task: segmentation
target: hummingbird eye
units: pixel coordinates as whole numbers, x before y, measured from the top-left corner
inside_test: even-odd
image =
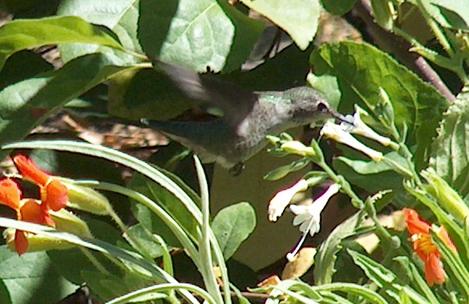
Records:
[[[329,108],[328,107],[325,103],[321,102],[319,102],[317,108],[318,111],[323,113],[327,113],[329,112]]]

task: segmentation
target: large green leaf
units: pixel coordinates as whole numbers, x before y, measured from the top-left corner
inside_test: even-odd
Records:
[[[432,147],[432,154],[430,160],[430,166],[434,168],[439,176],[443,178],[467,200],[469,193],[469,181],[468,177],[469,171],[469,134],[467,130],[469,129],[469,94],[460,94],[445,114],[438,131],[438,135]]]
[[[113,31],[117,36],[125,49],[135,52],[141,52],[141,48],[137,39],[138,4],[138,0],[122,0],[118,1],[110,0],[103,0],[99,1],[89,0],[66,0],[61,2],[58,12],[59,15],[69,15],[78,16],[91,23],[105,26]],[[85,54],[97,52],[105,53],[115,64],[124,64],[133,63],[137,60],[130,55],[122,52],[117,52],[113,49],[108,48],[97,45],[85,44],[81,44],[62,45],[60,48],[62,59],[66,62],[72,59]]]
[[[0,69],[2,68],[7,58],[17,51],[49,44],[55,44],[72,43],[76,42],[102,45],[122,50],[121,45],[107,33],[98,27],[92,25],[77,17],[68,16],[66,17],[56,17],[28,20],[15,20],[8,23],[0,28]]]
[[[215,217],[211,226],[214,233],[223,252],[223,255],[226,260],[231,257],[242,242],[251,234],[255,227],[256,223],[256,216],[253,207],[248,203],[239,203],[222,209]]]
[[[98,84],[104,81],[109,77],[126,68],[124,67],[108,66],[109,63],[103,55],[97,54],[91,54],[71,61],[59,70],[22,81],[8,87],[0,92],[0,143],[3,144],[21,139],[27,135],[29,131],[62,105]]]
[[[312,53],[311,60],[317,75],[326,74],[336,76],[342,93],[339,109],[343,111],[352,111],[353,104],[357,103],[366,108],[376,117],[382,116],[383,102],[380,92],[380,88],[386,92],[392,104],[395,115],[394,119],[398,127],[408,126],[407,144],[417,143],[418,166],[422,166],[427,151],[436,133],[436,128],[447,105],[446,100],[431,86],[427,84],[406,68],[398,63],[388,55],[368,44],[349,42],[342,42],[334,44],[324,45]]]
[[[42,304],[55,303],[75,291],[78,287],[63,278],[54,268],[49,258],[45,252],[29,253],[19,257],[16,252],[12,252],[4,246],[0,246],[0,279],[5,290],[0,291],[0,302],[4,304]],[[63,264],[62,267],[70,267]]]
[[[223,69],[227,71],[239,68],[248,56],[251,49],[263,29],[263,25],[258,21],[250,19],[224,1],[208,0],[196,0],[162,1],[140,0],[140,9],[138,38],[146,54],[151,58],[157,57],[163,60],[188,66],[200,72],[204,72],[208,69],[217,72]]]
[[[305,50],[316,34],[321,8],[319,4],[319,0],[241,0],[242,3],[266,17],[274,23],[285,30],[293,39],[300,49]]]

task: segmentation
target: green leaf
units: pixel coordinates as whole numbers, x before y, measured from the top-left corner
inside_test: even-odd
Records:
[[[355,4],[357,0],[321,0],[322,5],[329,13],[340,16],[345,14],[351,10]]]
[[[119,275],[111,275],[96,271],[86,271],[82,271],[82,276],[90,288],[93,294],[97,296],[103,301],[112,299],[116,297],[146,286],[152,283],[149,279],[144,279],[137,274],[130,272],[129,271]]]
[[[33,77],[38,74],[44,72],[54,69],[52,68],[54,67],[39,55],[31,51],[21,51],[12,55],[6,62],[3,68],[0,73],[0,90],[10,85],[20,81],[24,79]]]
[[[432,147],[430,162],[430,166],[435,169],[438,175],[448,182],[448,184],[458,191],[458,192],[467,202],[469,198],[469,181],[467,177],[469,173],[469,134],[467,131],[469,128],[469,94],[460,94],[445,114],[438,130],[438,135]]]
[[[321,92],[327,100],[329,104],[333,109],[337,109],[340,101],[341,95],[340,89],[339,89],[336,77],[327,75],[319,76],[319,77],[309,72],[307,79],[308,83],[315,89]]]
[[[9,301],[2,293],[1,302],[6,304],[49,303],[55,303],[75,291],[78,287],[65,279],[57,273],[46,253],[44,252],[27,253],[19,257],[16,252],[12,252],[5,246],[0,246],[0,278],[9,297]],[[63,264],[62,267],[68,267]]]
[[[400,297],[399,295],[401,289],[402,291],[402,286],[397,283],[397,277],[393,272],[377,262],[368,257],[357,252],[356,251],[348,250],[348,252],[352,257],[355,263],[366,273],[367,277],[371,280],[389,296],[399,302]]]
[[[392,29],[393,23],[393,13],[390,9],[390,6],[394,4],[389,1],[390,0],[371,0],[371,4],[373,9],[373,15],[375,20],[380,26],[389,31]]]
[[[390,167],[382,162],[377,163],[373,161],[365,160],[354,160],[344,157],[338,157],[333,160],[333,167],[351,183],[364,189],[368,192],[375,192],[386,189],[392,189],[397,193],[403,193],[402,181],[402,177],[393,171],[392,171]],[[394,155],[399,156],[394,152],[390,152],[386,157]]]
[[[196,222],[189,211],[185,208],[181,208],[179,199],[162,186],[137,173],[131,182],[128,186],[132,189],[146,196],[160,205],[192,236],[196,236]],[[160,235],[168,244],[175,246],[179,245],[172,233],[166,226],[161,219],[157,218],[148,208],[139,204],[132,204],[132,209],[135,216],[149,232]],[[180,187],[195,201],[199,201],[197,194],[180,180],[178,177],[163,169],[157,168],[161,171]]]
[[[111,47],[117,49],[122,50],[121,45],[107,33],[98,27],[92,25],[77,17],[66,16],[68,17],[56,17],[27,20],[15,20],[8,23],[0,28],[0,69],[2,68],[7,58],[14,53],[25,49],[37,47],[49,44],[58,44],[78,42],[96,44]]]
[[[313,49],[312,47],[305,51],[301,51],[294,45],[292,45],[283,50],[273,58],[268,60],[259,66],[252,70],[246,71],[237,71],[221,76],[226,76],[230,81],[234,81],[243,87],[258,91],[283,90],[292,88],[292,87],[304,84],[305,80],[305,76],[308,72],[308,64],[309,50]],[[285,71],[293,71],[288,73]]]
[[[241,0],[242,3],[261,14],[286,31],[292,38],[301,50],[305,50],[313,39],[316,33],[321,8],[318,0]]]
[[[206,72],[208,67],[211,71],[217,72],[221,70],[228,71],[239,68],[248,56],[250,51],[263,29],[263,23],[250,19],[224,1],[208,0],[196,0],[162,1],[140,0],[140,9],[138,37],[144,51],[151,58],[159,58],[164,61],[180,64],[190,67],[200,72]]]
[[[256,223],[256,218],[254,210],[249,203],[243,202],[225,208],[219,211],[213,221],[211,226],[222,250],[224,258],[227,260],[232,256],[243,241],[251,234],[255,227]]]
[[[162,255],[162,249],[160,245],[156,242],[150,231],[147,230],[141,223],[134,225],[128,229],[127,233],[131,239],[135,244],[131,244],[135,247],[135,249],[142,253],[142,255],[149,258],[154,259]]]
[[[108,62],[101,54],[93,54],[78,58],[68,63],[58,70],[53,72],[39,75],[37,77],[25,80],[7,87],[0,92],[0,144],[3,144],[21,139],[27,135],[31,129],[43,121],[49,115],[70,100],[76,97],[105,80],[112,75],[126,68],[123,67],[108,66]]]
[[[297,160],[296,160],[292,162],[291,163],[277,168],[267,173],[264,177],[264,179],[269,180],[277,180],[282,178],[289,174],[289,173],[298,171],[310,164],[310,160],[309,160],[305,158]]]
[[[141,48],[137,39],[138,21],[139,12],[138,11],[138,0],[122,0],[118,1],[110,0],[102,0],[98,1],[88,0],[66,0],[61,2],[57,14],[67,16],[71,15],[80,17],[90,23],[105,26],[113,31],[116,35],[124,48],[133,52],[142,53]],[[62,46],[60,48],[61,57],[64,62],[83,55],[96,52],[102,52],[115,64],[127,64],[136,62],[136,58],[128,54],[97,45],[87,44],[80,43]]]
[[[468,30],[469,28],[469,2],[467,1],[436,0],[432,0],[428,1],[422,1],[420,2],[427,12],[439,23],[443,26],[450,28]],[[420,3],[414,0],[413,0],[414,3]]]
[[[387,54],[365,43],[341,42],[340,43],[324,45],[313,52],[310,60],[315,69],[316,75],[332,75],[336,77],[342,94],[339,109],[344,112],[353,111],[353,106],[356,102],[361,106],[368,109],[375,118],[382,116],[380,88],[387,93],[394,109],[396,124],[400,130],[405,124],[408,128],[407,145],[417,144],[416,154],[417,158],[417,167],[423,167],[427,150],[430,146],[436,133],[436,128],[447,105],[446,100],[431,86],[424,82],[406,68],[398,63]]]
[[[159,73],[152,69],[133,69],[121,73],[112,79],[109,85],[109,95],[108,110],[110,114],[128,119],[138,119],[142,118],[158,120],[166,120],[175,117],[191,107],[187,97],[180,92],[175,86],[173,81],[163,74]]]
[[[315,256],[314,276],[316,285],[331,283],[333,275],[336,272],[335,265],[339,251],[343,249],[341,244],[344,239],[353,235],[359,222],[359,213],[357,213],[336,227],[321,245]]]
[[[425,295],[426,299],[428,299],[429,303],[436,304],[440,303],[435,296],[432,290],[428,285],[423,278],[415,265],[410,261],[409,257],[405,256],[400,256],[393,259],[398,262],[405,271],[407,271],[413,283],[421,294]]]

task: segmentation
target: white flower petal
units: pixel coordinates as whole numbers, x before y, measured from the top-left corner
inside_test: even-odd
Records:
[[[299,230],[305,234],[309,232],[312,236],[320,230],[320,215],[330,198],[340,190],[340,186],[337,184],[332,184],[321,196],[310,205],[291,205],[290,210],[296,215],[293,220],[293,225],[295,226],[300,225]]]
[[[345,125],[346,125],[347,129],[346,131],[351,133],[360,135],[368,138],[378,142],[385,146],[388,146],[391,142],[391,140],[387,137],[382,136],[377,133],[362,121],[360,114],[364,112],[358,108],[357,108],[355,113],[353,116],[353,125],[351,129],[350,126],[352,125],[341,123]]]
[[[372,159],[376,161],[380,161],[383,157],[382,153],[372,149],[368,147],[360,142],[349,133],[343,129],[340,125],[335,124],[329,121],[322,128],[320,133],[324,136],[340,143],[342,143],[362,152],[367,155]]]
[[[269,204],[268,211],[268,216],[270,221],[276,221],[282,214],[285,208],[289,205],[291,200],[297,192],[305,191],[308,187],[308,184],[306,180],[302,179],[295,184],[289,188],[278,192],[272,199]]]

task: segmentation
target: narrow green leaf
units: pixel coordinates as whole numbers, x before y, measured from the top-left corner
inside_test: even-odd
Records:
[[[77,17],[68,16],[66,17],[54,17],[38,19],[24,20],[15,20],[8,23],[0,28],[0,69],[2,68],[7,58],[17,51],[49,44],[58,44],[79,42],[86,43],[97,44],[123,50],[121,45],[107,33],[100,28],[92,25]]]
[[[212,223],[212,229],[222,250],[225,260],[227,260],[234,254],[236,250],[247,237],[251,234],[255,227],[256,223],[256,217],[255,212],[249,203],[244,202],[229,206],[221,210],[215,217]]]
[[[321,8],[318,0],[241,0],[242,3],[261,14],[286,31],[292,38],[301,50],[305,50],[313,39],[316,33]]]
[[[264,177],[264,179],[269,180],[277,180],[282,178],[289,174],[289,173],[298,171],[310,164],[310,160],[306,159],[301,159],[291,162],[292,163],[277,168],[267,173]]]
[[[333,275],[336,272],[335,265],[339,251],[343,249],[341,244],[342,240],[353,235],[356,227],[360,218],[359,213],[357,213],[342,223],[334,229],[328,237],[321,245],[315,256],[314,278],[317,285],[331,283]]]
[[[398,262],[402,265],[402,268],[409,272],[412,283],[416,286],[418,291],[422,293],[430,303],[434,304],[438,304],[439,302],[432,290],[425,281],[415,265],[410,260],[407,256],[400,256],[393,259]]]
[[[437,233],[432,234],[433,239],[437,245],[443,257],[444,261],[444,265],[449,267],[444,268],[450,270],[452,274],[451,279],[458,284],[459,287],[464,294],[465,299],[469,299],[469,271],[466,264],[462,260],[458,253],[451,248],[441,239]]]
[[[367,277],[371,280],[389,296],[398,301],[400,300],[399,294],[403,286],[397,284],[397,278],[393,272],[385,267],[379,263],[366,256],[359,253],[351,250],[347,250],[352,257],[355,263],[366,273]]]

